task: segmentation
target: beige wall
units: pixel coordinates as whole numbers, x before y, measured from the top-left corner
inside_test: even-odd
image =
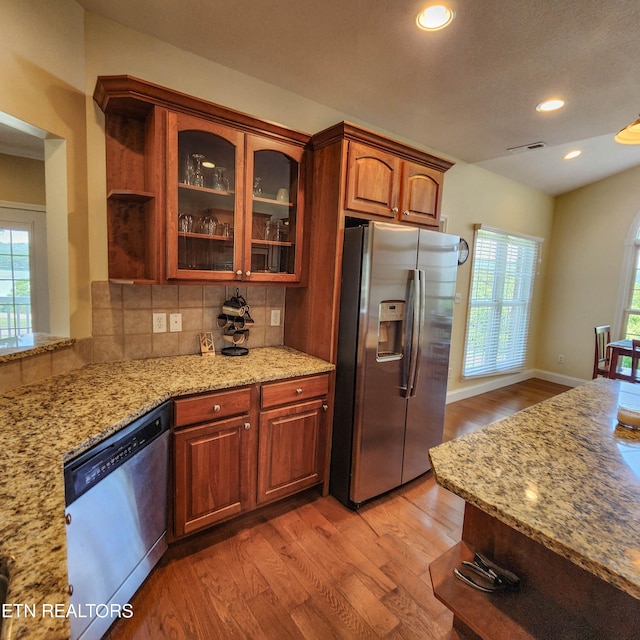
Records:
[[[19,157],[0,153],[0,201],[6,201],[31,204],[45,205],[45,185],[44,162],[32,159]]]
[[[88,262],[88,225],[86,199],[86,141],[84,75],[84,11],[72,0],[36,0],[27,3],[20,0],[1,0],[0,7],[0,111],[48,132],[51,139],[45,143],[45,152],[49,157],[51,179],[47,183],[47,229],[51,244],[56,244],[58,252],[50,252],[49,273],[53,283],[57,283],[63,295],[51,295],[52,330],[56,333],[69,333],[74,337],[90,336],[90,284]]]
[[[557,198],[553,231],[553,247],[543,305],[544,323],[539,342],[538,368],[582,379],[591,379],[593,365],[594,326],[604,324],[614,325],[622,278],[623,258],[626,237],[640,209],[640,166],[561,196]],[[565,354],[564,366],[557,363],[557,354]]]
[[[553,216],[554,201],[552,197],[472,165],[458,163],[445,174],[442,211],[447,217],[447,231],[465,237],[473,252],[474,226],[479,223],[509,231],[543,238],[542,259],[535,285],[531,325],[531,345],[526,369],[536,369],[536,355],[539,344],[537,338],[542,319],[541,309],[547,269]],[[463,380],[461,376],[467,316],[472,258],[471,254],[466,263],[458,269],[457,290],[461,295],[461,303],[455,305],[448,388],[450,392],[478,385],[487,382],[486,378]],[[492,376],[495,381],[500,376]]]

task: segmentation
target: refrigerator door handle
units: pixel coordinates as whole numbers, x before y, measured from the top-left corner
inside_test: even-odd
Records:
[[[412,317],[410,347],[407,383],[405,391],[405,398],[409,398],[414,394],[413,387],[415,380],[418,354],[419,348],[420,326],[420,310],[421,306],[420,293],[420,270],[414,268],[413,273],[413,294]]]
[[[423,269],[416,270],[418,275],[419,285],[417,289],[418,295],[415,306],[418,310],[414,312],[414,317],[418,318],[417,322],[418,332],[416,356],[413,379],[411,380],[410,387],[411,390],[410,397],[416,396],[417,383],[419,379],[422,356],[422,351],[424,335],[424,331],[426,299],[426,275]]]

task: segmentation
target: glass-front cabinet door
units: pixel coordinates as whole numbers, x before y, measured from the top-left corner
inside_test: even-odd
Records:
[[[241,276],[243,240],[243,150],[244,134],[237,130],[183,114],[170,113],[168,125],[167,202],[167,279],[225,280],[236,279]]]
[[[301,172],[304,148],[254,135],[247,135],[246,152],[247,193],[245,197],[245,212],[251,218],[245,221],[246,234],[244,253],[244,278],[253,281],[297,282],[300,278],[304,190]]]

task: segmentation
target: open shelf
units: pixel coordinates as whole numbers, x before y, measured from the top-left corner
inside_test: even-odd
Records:
[[[141,203],[147,202],[155,197],[155,194],[150,192],[133,190],[119,189],[111,189],[107,196],[108,200],[114,200],[127,201]]]
[[[462,560],[473,561],[474,550],[464,542],[460,542],[430,564],[429,569],[435,597],[450,609],[467,630],[486,640],[547,640],[551,638],[561,638],[565,640],[581,640],[601,637],[594,629],[562,607],[556,601],[527,586],[525,575],[520,591],[513,593],[485,593],[470,587],[454,576],[453,569],[460,566]]]

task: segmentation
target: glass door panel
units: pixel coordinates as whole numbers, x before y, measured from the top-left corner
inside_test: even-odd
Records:
[[[250,266],[252,279],[261,279],[260,274],[268,274],[269,280],[278,274],[292,276],[297,274],[296,248],[298,244],[299,199],[300,165],[302,150],[297,147],[278,149],[254,149],[252,159],[253,166],[251,208],[252,216],[250,246]]]
[[[178,269],[224,271],[230,272],[234,270],[235,200],[235,148],[233,144],[210,133],[189,130],[178,132],[178,145],[180,162],[178,172]]]
[[[176,115],[170,122],[169,136],[168,201],[168,277],[184,279],[227,280],[236,278],[236,270],[241,267],[242,233],[242,217],[239,203],[242,196],[242,163],[240,158],[243,133],[188,116]]]

